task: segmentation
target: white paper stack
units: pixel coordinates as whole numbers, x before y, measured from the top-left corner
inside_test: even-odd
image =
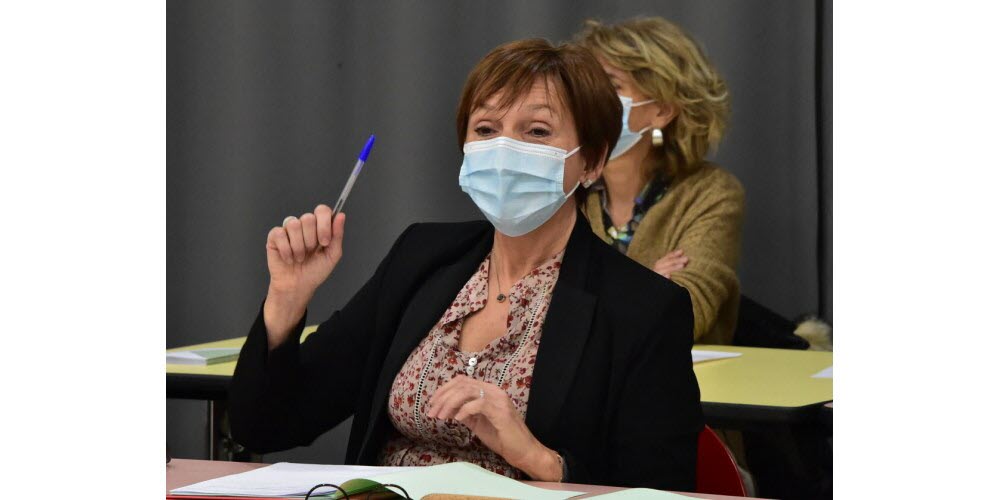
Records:
[[[382,467],[280,463],[250,471],[214,479],[172,490],[172,495],[211,495],[277,497],[304,496],[315,485],[326,483],[339,484],[352,479],[370,479],[381,483],[398,485],[405,489],[411,498],[418,499],[432,493],[491,496],[505,498],[548,500],[563,500],[584,494],[580,492],[544,489],[528,485],[507,477],[490,472],[473,464],[462,462],[457,462],[425,467]],[[332,492],[333,488],[325,488],[316,492]]]
[[[726,352],[720,351],[692,350],[692,362],[696,364],[697,363],[713,360],[731,358],[741,356],[743,353]]]
[[[382,467],[285,463],[278,463],[266,467],[209,480],[172,490],[170,494],[185,495],[216,495],[270,497],[304,496],[315,485],[325,483],[339,484],[355,478],[374,478],[380,475],[407,470],[407,467]],[[333,488],[325,488],[316,492],[331,492]]]

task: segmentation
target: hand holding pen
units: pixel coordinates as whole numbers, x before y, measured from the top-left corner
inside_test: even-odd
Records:
[[[342,245],[346,216],[342,210],[348,196],[369,154],[375,139],[373,134],[368,140],[334,208],[321,203],[311,212],[304,213],[300,217],[290,216],[285,218],[281,226],[273,227],[268,234],[266,246],[267,259],[270,281],[267,297],[264,304],[264,318],[270,349],[285,341],[304,313],[316,289],[330,276],[343,254]]]

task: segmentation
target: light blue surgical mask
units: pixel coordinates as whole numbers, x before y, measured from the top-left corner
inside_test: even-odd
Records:
[[[655,100],[649,100],[633,103],[632,98],[619,95],[619,99],[621,100],[623,109],[622,120],[623,118],[622,129],[619,139],[613,149],[609,159],[614,159],[622,155],[638,143],[642,139],[642,134],[652,128],[648,126],[636,132],[631,131],[629,127],[629,119],[631,108],[636,107],[655,102]]]
[[[496,229],[507,236],[515,237],[524,235],[538,228],[553,216],[579,185],[579,181],[568,194],[563,192],[564,160],[579,151],[579,147],[569,152],[556,147],[524,142],[505,137],[499,137],[490,140],[469,142],[464,145],[464,158],[459,177],[459,184]]]

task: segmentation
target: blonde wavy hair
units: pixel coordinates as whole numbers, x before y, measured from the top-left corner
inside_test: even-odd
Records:
[[[730,98],[728,88],[695,41],[676,25],[660,17],[643,17],[607,26],[595,20],[586,21],[584,29],[576,38],[579,44],[602,56],[611,64],[629,73],[643,92],[658,102],[672,104],[678,113],[663,132],[665,147],[654,149],[662,158],[661,162],[670,176],[692,172],[700,167],[709,150],[717,146],[723,135],[730,113]]]

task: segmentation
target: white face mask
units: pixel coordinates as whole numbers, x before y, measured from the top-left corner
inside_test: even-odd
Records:
[[[623,121],[621,134],[609,158],[613,159],[625,153],[641,140],[642,134],[652,128],[648,126],[636,132],[631,131],[629,127],[629,119],[631,108],[636,107],[655,102],[655,100],[649,100],[633,103],[632,98],[619,95],[619,99],[621,100],[623,109],[622,117]]]
[[[569,152],[556,147],[523,142],[505,137],[499,137],[490,140],[469,142],[463,148],[465,154],[459,177],[459,183],[463,191],[467,193],[489,221],[503,234],[513,237],[524,235],[536,229],[550,219],[576,189],[578,182],[568,194],[563,192],[564,160],[579,151],[578,147]]]

